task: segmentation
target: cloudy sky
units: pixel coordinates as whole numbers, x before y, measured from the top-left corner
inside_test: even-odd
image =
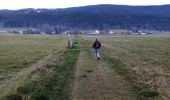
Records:
[[[30,8],[65,8],[70,7],[83,6],[88,5],[105,4],[113,4],[130,5],[155,5],[170,4],[170,0],[0,0],[0,9],[13,9]]]

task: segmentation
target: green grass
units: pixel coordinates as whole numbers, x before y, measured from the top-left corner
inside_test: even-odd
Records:
[[[144,83],[153,79],[155,83],[159,83],[159,79],[164,81],[162,82],[168,82],[168,77],[161,74],[165,74],[170,71],[170,60],[169,62],[170,56],[170,37],[153,37],[151,36],[147,37],[143,37],[117,36],[115,37],[97,37],[101,42],[103,47],[101,51],[103,59],[121,76],[131,84],[133,90],[140,98],[145,99],[155,97],[164,94],[169,95],[165,92],[169,89],[162,86],[154,88],[150,86]],[[27,67],[36,62],[44,57],[65,47],[67,42],[65,37],[61,36],[35,35],[0,35],[0,82],[10,77],[22,69]],[[46,76],[39,79],[33,80],[29,78],[25,80],[25,82],[21,82],[21,86],[19,87],[6,97],[10,100],[9,98],[13,98],[22,96],[22,98],[28,98],[32,100],[68,100],[70,96],[71,89],[70,85],[72,76],[79,51],[79,43],[76,42],[73,48],[66,51],[59,55],[60,63],[51,67],[51,65],[47,66],[53,71]],[[91,42],[85,40],[81,40],[82,45],[82,49],[92,58],[91,46]],[[85,78],[89,74],[97,70],[94,68],[87,68],[82,70],[81,74],[78,78]],[[139,70],[135,71],[131,69],[137,66],[141,66]],[[144,73],[145,67],[147,64],[149,71]],[[88,39],[95,40],[96,37],[88,38]],[[154,74],[149,77],[150,72]],[[158,93],[157,88],[159,91]]]
[[[74,45],[72,49],[69,49],[59,56],[61,62],[53,67],[53,71],[48,75],[45,77],[41,79],[39,79],[35,81],[30,81],[28,82],[20,88],[19,89],[20,93],[17,92],[17,96],[22,96],[23,98],[26,96],[30,96],[30,98],[28,99],[35,100],[69,100],[70,95],[71,91],[71,87],[70,87],[72,75],[73,75],[74,69],[77,59],[77,57],[79,53],[79,48],[76,43],[76,45]],[[16,96],[16,94],[11,94],[6,97],[7,98],[8,98],[14,95]]]
[[[169,57],[170,59],[170,46],[169,44],[170,40],[170,36],[164,37],[166,36],[148,36],[144,37],[140,36],[117,36],[113,37],[99,37],[99,40],[101,40],[101,42],[106,44],[110,46],[116,50],[116,49],[120,51],[115,51],[119,53],[123,52],[127,52],[128,54],[133,56],[134,58],[138,57],[140,59],[138,60],[144,61],[148,63],[153,65],[154,66],[160,66],[166,70],[170,70],[169,66],[170,64]]]
[[[85,78],[88,76],[85,74],[81,74],[79,77],[80,79]]]
[[[97,38],[98,38],[102,45],[112,58],[119,60],[121,62],[126,65],[125,69],[121,67],[120,68],[120,73],[123,73],[127,71],[125,70],[129,70],[129,73],[132,73],[132,75],[136,76],[136,80],[142,82],[140,83],[146,84],[150,86],[156,90],[159,91],[160,95],[164,95],[164,97],[170,98],[170,97],[167,96],[170,95],[170,91],[168,87],[170,86],[169,84],[170,78],[169,80],[170,64],[170,44],[169,46],[170,40],[170,36],[95,36],[93,37],[88,37],[86,38],[92,41],[93,41]],[[137,94],[142,94],[145,90],[145,92],[149,90],[147,88],[143,90],[140,91],[144,91],[139,93]]]
[[[88,73],[90,73],[94,71],[91,69],[85,69],[87,70],[83,70]]]
[[[74,69],[78,54],[79,54],[79,48],[76,46],[75,45],[72,49],[68,50],[62,59],[63,59],[63,62],[60,64],[62,65],[56,66],[54,75],[50,76],[52,77],[47,77],[47,79],[45,79],[42,83],[44,84],[39,85],[39,86],[32,94],[32,98],[36,100],[41,98],[45,98],[52,100],[68,100],[70,95],[71,94],[69,94],[71,90],[69,86],[70,83],[69,78],[71,77],[68,77],[72,74],[73,70]]]
[[[150,87],[149,86],[139,82],[133,72],[130,72],[132,71],[128,69],[128,67],[119,60],[114,58],[110,57],[111,56],[107,54],[109,53],[104,52],[102,53],[103,57],[103,58],[110,66],[112,68],[127,81],[129,82],[129,83],[132,87],[133,92],[137,95],[140,99],[145,100],[150,97],[160,96],[159,95],[159,93],[155,90]]]
[[[133,65],[135,62],[135,64],[139,61],[143,63],[143,59],[148,59],[146,55],[148,55],[149,58],[157,59],[156,56],[164,56],[167,58],[168,58],[169,55],[165,55],[160,53],[156,53],[154,52],[159,52],[159,50],[163,50],[165,51],[169,50],[169,46],[167,42],[170,41],[170,38],[168,37],[124,37],[119,36],[113,37],[103,37],[101,36],[89,38],[87,39],[94,40],[97,38],[101,41],[103,47],[101,50],[102,56],[104,61],[106,61],[110,66],[112,68],[121,76],[127,81],[129,82],[129,83],[132,87],[132,91],[141,99],[147,99],[153,97],[157,97],[160,95],[158,91],[152,87],[148,85],[143,82],[144,79],[138,75],[138,72],[134,72],[129,65],[125,65],[128,64],[122,61],[127,60],[124,58],[128,58],[127,62],[128,61],[133,61],[129,64]],[[160,60],[163,62],[169,63],[166,58],[165,62],[163,57],[158,59]],[[150,62],[149,61],[146,63],[154,62],[151,59]],[[151,68],[156,66],[151,64],[153,66],[150,66]],[[162,67],[165,68],[167,68],[167,66]],[[148,49],[147,52],[144,50]],[[160,48],[163,47],[164,49]],[[150,56],[153,55],[155,56]],[[137,62],[136,59],[138,60]]]
[[[63,36],[58,36],[40,35],[0,35],[0,80],[3,80],[9,77],[11,77],[12,73],[14,73],[21,70],[22,69],[29,66],[34,63],[38,61],[37,60],[41,59],[51,53],[58,51],[63,48],[66,47],[66,40],[67,38]]]

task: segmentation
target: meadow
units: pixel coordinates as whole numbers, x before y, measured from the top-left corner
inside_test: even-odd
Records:
[[[0,80],[2,80],[8,77],[14,72],[18,71],[30,65],[45,56],[49,55],[49,54],[60,50],[65,47],[66,47],[65,42],[66,44],[66,40],[65,37],[59,36],[50,36],[32,35],[1,35],[0,38]]]
[[[29,69],[29,67],[36,63],[40,60],[45,59],[43,58],[49,55],[60,51],[66,48],[66,41],[67,39],[63,36],[59,36],[41,35],[14,35],[10,34],[6,35],[2,34],[1,36],[0,34],[0,78],[1,90],[0,92],[2,92],[4,85],[2,84],[6,84],[11,83],[13,82],[3,83],[9,80],[15,80],[12,78],[23,75],[28,76],[36,67],[33,66],[33,67]],[[18,81],[20,79],[22,79],[22,77],[18,77]],[[22,74],[21,72],[22,70]]]
[[[75,41],[72,49],[66,49],[67,41],[67,36],[51,35],[0,35],[0,99],[15,100],[13,99],[19,98],[16,100],[70,100],[81,99],[92,100],[90,99],[99,100],[113,100],[111,99],[120,100],[169,100],[170,91],[170,47],[170,36],[100,36],[79,35],[76,43]],[[94,60],[93,55],[92,44],[96,38],[102,43],[101,54],[101,60]]]
[[[128,70],[132,75],[134,80],[135,79],[140,83],[147,85],[156,90],[166,97],[169,98],[170,92],[170,46],[170,36],[99,36],[89,37],[89,36],[85,38],[92,40],[90,41],[94,41],[97,37],[100,40],[104,47],[103,51],[107,51],[108,55],[109,55],[116,59],[120,60],[124,64],[127,66]]]

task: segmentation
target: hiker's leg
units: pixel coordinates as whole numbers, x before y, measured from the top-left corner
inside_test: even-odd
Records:
[[[95,57],[97,60],[98,56],[98,49],[95,49]]]
[[[98,56],[100,59],[100,50],[98,48]]]
[[[93,50],[94,54],[94,58],[96,59],[96,49]]]
[[[70,41],[70,48],[72,48],[73,44],[71,40]]]
[[[100,59],[100,52],[98,48],[97,51],[97,58]]]
[[[67,48],[70,48],[70,42],[68,38],[68,43]]]

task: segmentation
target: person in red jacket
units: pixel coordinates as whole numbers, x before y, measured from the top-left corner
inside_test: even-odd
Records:
[[[100,54],[99,50],[101,46],[101,44],[98,40],[97,38],[95,41],[96,42],[94,42],[92,47],[94,48],[95,56],[95,58],[99,60],[100,58]]]

